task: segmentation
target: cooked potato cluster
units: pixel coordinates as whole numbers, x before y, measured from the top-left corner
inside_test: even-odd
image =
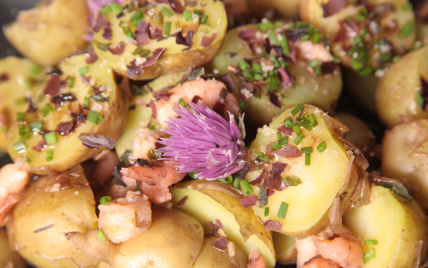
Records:
[[[30,10],[19,12],[16,21],[3,27],[5,37],[23,57],[9,56],[0,60],[0,149],[6,156],[0,155],[0,268],[26,267],[171,268],[278,268],[288,264],[298,268],[425,267],[428,262],[428,160],[428,47],[427,33],[428,1],[422,1],[414,6],[407,0],[263,0],[108,0],[43,0]]]

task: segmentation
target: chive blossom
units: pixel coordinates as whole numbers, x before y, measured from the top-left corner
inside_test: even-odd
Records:
[[[277,215],[278,218],[285,219],[288,209],[288,203],[283,202],[282,201],[279,209]]]
[[[48,150],[46,153],[46,161],[49,162],[53,160],[53,150]]]
[[[252,186],[247,182],[249,181],[245,180],[246,179],[240,181],[240,185],[241,187],[243,192],[248,195],[253,193],[253,191]]]
[[[103,205],[107,203],[111,202],[112,198],[109,196],[104,196],[100,198],[100,204],[104,204]]]

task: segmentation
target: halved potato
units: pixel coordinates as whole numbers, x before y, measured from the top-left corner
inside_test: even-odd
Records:
[[[7,142],[6,136],[7,130],[11,123],[16,120],[16,112],[25,112],[28,108],[30,99],[38,95],[43,89],[47,76],[45,76],[47,69],[36,64],[27,59],[19,58],[14,56],[10,56],[0,60],[0,150],[6,151],[6,146]]]
[[[272,235],[273,239],[277,262],[281,264],[295,264],[297,260],[297,252],[298,254],[296,247],[296,238],[292,236],[285,235],[281,233],[275,232],[273,232]]]
[[[257,248],[266,261],[266,267],[275,267],[275,254],[272,242],[271,233],[266,231],[252,211],[241,206],[240,199],[244,197],[233,187],[217,182],[211,182],[196,180],[191,181],[180,183],[171,188],[172,198],[172,203],[175,205],[185,197],[187,196],[186,202],[181,206],[177,208],[198,219],[200,223],[220,221],[227,239],[232,241],[239,246],[248,258],[251,247]]]
[[[140,7],[128,2],[120,3],[122,10],[119,17],[112,11],[105,14],[96,14],[94,29],[93,47],[100,58],[107,60],[107,64],[118,73],[136,80],[147,80],[152,79],[160,75],[184,71],[192,66],[202,65],[212,60],[221,46],[227,27],[227,20],[224,5],[221,1],[207,0],[197,0],[194,6],[186,5],[184,0],[174,1],[175,9],[171,10],[169,3],[149,0],[144,7]],[[103,28],[97,29],[98,22],[102,22]],[[106,36],[104,32],[111,32],[111,36]],[[185,20],[184,13],[188,16],[190,20]],[[138,26],[143,29],[136,31]],[[169,26],[169,32],[164,28]]]
[[[98,60],[91,64],[85,62],[87,57],[84,53],[64,59],[59,67],[61,75],[55,74],[51,75],[43,93],[33,99],[36,111],[25,112],[25,119],[13,123],[8,132],[7,146],[8,152],[14,161],[23,156],[33,174],[47,174],[52,170],[60,172],[68,169],[75,165],[93,157],[99,153],[99,149],[91,149],[83,145],[79,137],[82,133],[88,133],[94,135],[101,135],[114,140],[118,139],[122,133],[125,123],[125,117],[127,106],[122,92],[117,86],[113,72]],[[30,124],[41,121],[45,122],[37,129],[30,129]],[[43,139],[47,143],[43,147]],[[46,135],[51,136],[48,141]],[[48,156],[52,153],[52,157]]]
[[[425,47],[411,52],[407,54],[391,66],[380,81],[376,90],[376,107],[379,117],[386,126],[391,127],[402,122],[402,117],[410,117],[415,119],[428,118],[428,101],[427,97],[428,91],[428,63],[426,59],[428,56],[428,47]]]
[[[7,223],[8,236],[18,253],[29,262],[39,267],[96,267],[98,261],[90,257],[66,240],[65,233],[74,231],[81,232],[86,232],[96,227],[97,218],[95,212],[95,203],[93,193],[79,165],[69,171],[55,176],[43,176],[31,182],[20,201],[14,207],[12,213],[13,218]]]
[[[256,126],[260,126],[270,123],[271,119],[290,107],[302,103],[312,104],[326,110],[333,109],[340,95],[342,88],[341,70],[334,60],[322,38],[313,26],[300,22],[278,26],[280,28],[266,30],[259,27],[268,27],[263,25],[268,24],[275,25],[269,21],[265,23],[245,25],[229,31],[225,38],[224,44],[212,63],[212,68],[217,70],[222,74],[229,73],[235,84],[234,94],[240,99],[241,103],[245,107],[246,123]],[[282,34],[293,37],[293,42],[289,36],[288,46],[290,50],[289,54],[278,55],[272,48],[271,55],[266,55],[264,43],[272,41],[269,36],[273,31],[280,40]],[[239,64],[244,59],[249,66],[247,71],[255,76],[248,78],[244,76]],[[278,88],[272,88],[269,84],[270,76],[276,77]],[[240,83],[249,82],[252,88],[241,89]],[[316,35],[319,40],[317,44],[313,44],[309,39]],[[260,72],[252,68],[252,64],[258,64],[262,66]],[[291,81],[285,81],[281,80],[285,72]],[[294,36],[296,32],[307,33],[304,39],[302,34],[298,36]],[[257,74],[260,78],[254,79]],[[247,41],[241,37],[247,37]],[[235,67],[229,68],[230,64]],[[237,70],[232,73],[232,69]]]
[[[279,16],[284,17],[290,19],[294,19],[298,17],[299,13],[299,7],[301,0],[289,0],[285,1],[281,0],[266,0],[262,1],[258,0],[249,0],[248,3],[251,13],[258,18],[262,18],[266,11],[271,10],[277,12]]]
[[[56,65],[65,57],[72,53],[85,48],[86,42],[82,36],[88,32],[89,23],[88,19],[90,15],[86,0],[54,0],[50,1],[44,1],[33,9],[20,12],[17,18],[17,21],[3,28],[5,36],[8,40],[21,54],[42,65]]]
[[[428,211],[428,164],[427,160],[428,150],[428,119],[420,119],[410,122],[403,123],[395,126],[390,130],[385,133],[383,141],[382,152],[382,171],[385,176],[396,179],[407,179],[411,184],[416,186],[418,190],[415,194],[415,196],[421,206]]]
[[[10,247],[10,245],[6,232],[3,228],[0,228],[0,248],[2,249],[0,252],[0,267],[7,267],[22,268],[26,268],[27,264],[17,252],[12,250]]]
[[[259,129],[256,138],[252,143],[249,150],[250,171],[246,176],[246,180],[253,184],[254,195],[260,196],[262,189],[275,192],[267,198],[267,204],[262,206],[255,205],[251,207],[258,218],[265,223],[269,220],[276,221],[280,231],[285,234],[302,237],[317,234],[326,228],[334,218],[344,212],[368,202],[368,193],[366,188],[370,186],[364,170],[368,167],[367,161],[358,149],[343,139],[343,134],[349,129],[326,114],[320,109],[310,105],[301,105],[288,109],[272,121],[269,125]],[[281,131],[288,133],[288,146],[280,145],[275,150],[272,144],[278,141],[278,134]],[[275,163],[282,168],[268,175]],[[284,128],[285,121],[292,123],[294,130]],[[317,124],[310,125],[309,119],[313,116]],[[299,140],[296,130],[304,136]],[[276,187],[269,183],[279,183]],[[264,169],[266,175],[261,175]],[[268,213],[264,210],[268,207]],[[290,185],[285,190],[286,185]]]
[[[428,19],[427,21],[428,15],[428,1],[424,0],[425,1],[420,1],[417,5],[415,9],[416,21],[416,27],[417,33],[416,40],[422,42],[426,45],[428,45]]]
[[[369,204],[345,213],[343,220],[345,225],[351,230],[354,235],[362,241],[362,247],[364,252],[374,249],[375,257],[366,263],[363,267],[418,267],[418,260],[423,261],[426,255],[428,238],[427,217],[425,213],[415,200],[411,200],[405,199],[394,194],[390,189],[380,186],[376,186],[371,188],[371,200]],[[365,245],[364,241],[377,240],[377,245]]]

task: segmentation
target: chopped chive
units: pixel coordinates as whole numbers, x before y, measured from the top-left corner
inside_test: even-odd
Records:
[[[135,191],[141,192],[142,193],[143,192],[141,188],[138,186],[136,186],[135,189]]]
[[[266,218],[269,214],[269,207],[265,207],[264,214],[264,215]]]
[[[0,132],[6,132],[8,129],[8,127],[6,126],[1,126],[0,128]]]
[[[310,131],[314,128],[313,127],[310,123],[310,121],[303,116],[301,116],[297,118],[297,123],[302,126],[306,129]]]
[[[317,59],[312,60],[310,63],[309,61],[309,66],[313,68],[317,67],[320,63],[321,62]]]
[[[281,141],[283,137],[282,138],[282,133],[281,132],[277,132],[277,140],[280,141]]]
[[[272,148],[275,150],[279,150],[281,147],[281,145],[279,141],[275,141],[277,142],[272,143]]]
[[[304,135],[300,135],[297,137],[296,138],[293,142],[297,145],[302,141],[305,136]]]
[[[204,15],[201,20],[201,24],[204,25],[207,23],[208,19],[208,15]]]
[[[306,166],[310,166],[310,157],[311,157],[310,153],[306,153],[305,156],[305,164]]]
[[[25,126],[19,128],[19,135],[22,141],[23,140],[28,140],[30,137],[30,133],[29,129]]]
[[[399,30],[398,35],[399,37],[404,38],[408,37],[415,29],[415,27],[416,27],[414,23],[409,21]]]
[[[87,66],[80,68],[78,71],[80,75],[83,75],[89,72],[89,67]]]
[[[184,100],[182,99],[184,98],[180,98],[179,103],[181,106],[186,107],[187,106]]]
[[[286,213],[287,215],[288,207],[288,203],[283,202],[282,201],[279,209],[277,215],[278,218],[285,219]]]
[[[400,59],[401,57],[401,55],[397,55],[392,58],[392,62],[394,63]]]
[[[68,87],[71,88],[73,87],[75,79],[76,78],[72,77],[69,79]]]
[[[373,73],[373,69],[371,67],[367,66],[366,65],[363,69],[358,72],[359,75],[365,77],[371,75]]]
[[[57,135],[55,131],[51,131],[53,132],[50,132],[44,135],[44,138],[47,144],[50,145],[54,144],[58,142]]]
[[[322,70],[321,66],[318,66],[315,68],[315,72],[316,76],[320,76],[322,74]]]
[[[32,84],[30,80],[26,79],[23,79],[24,87],[27,88],[31,88]]]
[[[100,204],[105,204],[111,202],[112,198],[109,196],[104,196],[100,198]]]
[[[35,132],[40,131],[44,128],[44,121],[42,120],[40,121],[34,122],[29,124],[30,130],[31,132]]]
[[[162,7],[161,12],[166,16],[169,18],[171,18],[173,15],[174,14],[165,7]]]
[[[53,160],[53,150],[48,150],[46,153],[46,161],[49,162]]]
[[[238,66],[241,70],[245,70],[250,68],[250,66],[247,61],[246,61],[243,59],[242,59],[238,62]]]
[[[405,4],[402,8],[403,11],[407,11],[412,10],[413,6],[411,3],[406,3],[408,4]]]
[[[294,124],[291,118],[290,117],[288,118],[287,119],[284,123],[284,126],[288,128],[292,127]]]
[[[356,15],[358,20],[362,22],[362,21],[366,20],[367,16],[368,16],[368,12],[366,8],[364,7],[360,9],[357,13],[357,15]]]
[[[319,32],[315,33],[312,37],[312,43],[315,44],[319,43],[319,42],[321,38],[321,34]]]
[[[130,21],[133,22],[138,22],[138,25],[139,23],[144,17],[142,10],[138,9],[131,18]]]
[[[257,24],[257,27],[259,31],[265,31],[273,29],[274,25],[272,22],[267,22],[265,23],[261,23]]]
[[[254,79],[258,81],[260,81],[264,79],[263,75],[256,73],[254,75]]]
[[[372,240],[366,240],[364,241],[364,245],[368,246],[371,245],[378,245],[378,240],[374,239]]]
[[[87,108],[89,107],[90,103],[90,98],[86,97],[84,99],[83,106]]]
[[[106,235],[105,234],[103,230],[101,229],[97,229],[97,235],[101,243],[106,243],[107,241]]]
[[[253,192],[252,186],[247,182],[249,181],[245,180],[245,179],[240,181],[240,185],[242,189],[243,192],[248,195],[248,194],[252,194]]]
[[[361,61],[353,59],[351,62],[351,66],[355,71],[359,71],[360,70],[364,67],[365,63]]]
[[[274,45],[279,46],[280,44],[280,43],[274,31],[273,31],[269,33],[269,36]]]
[[[192,172],[187,174],[193,179],[197,179],[199,178],[195,175],[201,171],[195,171],[197,172]]]
[[[373,247],[372,249],[371,249],[363,255],[364,261],[365,264],[371,260],[375,258],[375,252]]]
[[[259,73],[263,73],[260,63],[255,62],[255,63],[252,64],[253,73],[254,72]]]
[[[269,162],[270,160],[271,159],[265,156],[259,156],[258,159],[265,162]]]
[[[169,35],[170,34],[171,26],[171,22],[167,22],[165,25],[164,33],[165,35]]]
[[[40,72],[41,68],[39,65],[35,64],[36,65],[33,65],[31,69],[31,73],[34,75],[36,75]]]
[[[235,178],[233,182],[233,185],[235,188],[239,188],[240,183],[240,179],[239,178]]]
[[[31,163],[32,161],[32,159],[28,157],[25,157],[25,161],[28,163]]]
[[[100,13],[104,15],[110,12],[111,10],[112,12],[111,6],[105,6],[107,7],[103,7],[103,8],[99,10]]]
[[[412,50],[416,50],[422,47],[423,47],[423,43],[419,41],[416,41],[412,49]]]
[[[302,133],[299,127],[293,124],[292,127],[293,130],[296,135],[298,136],[302,135]]]
[[[227,176],[229,177],[223,179],[219,179],[217,180],[223,183],[228,183],[226,184],[231,183],[233,182],[233,177],[231,176]]]
[[[316,127],[318,124],[316,119],[314,115],[312,114],[311,113],[308,117],[309,121],[311,125],[311,126]]]
[[[311,147],[303,147],[302,149],[301,147],[301,152],[304,153],[312,153],[313,152],[313,148]]]
[[[22,121],[20,120],[24,121],[25,119],[25,113],[23,112],[18,112],[17,115],[17,117],[16,117],[18,121]]]
[[[111,9],[114,13],[116,16],[120,14],[122,11],[122,9],[120,5],[114,2],[115,3],[113,3],[110,5]]]
[[[288,137],[284,137],[282,140],[282,145],[287,146],[288,144]]]
[[[50,104],[46,104],[40,111],[40,112],[43,116],[47,116],[51,111],[53,108]]]
[[[248,71],[247,70],[243,70],[242,73],[244,77],[247,81],[251,80],[253,78],[252,74]]]
[[[317,147],[317,151],[320,152],[326,151],[325,150],[327,147],[326,141],[322,141]]]
[[[423,107],[424,105],[424,100],[421,94],[421,91],[417,91],[417,101],[416,99],[417,104],[419,107]]]
[[[95,111],[90,111],[87,117],[87,120],[92,123],[96,125],[99,125],[103,119],[102,115]]]
[[[246,103],[241,101],[239,105],[241,110],[241,111],[245,111],[246,109]]]
[[[191,21],[193,18],[191,12],[189,10],[185,10],[183,13],[183,15],[186,21]]]
[[[290,54],[289,43],[288,45],[288,40],[285,34],[281,34],[281,49],[282,47],[283,54],[287,55]]]
[[[151,130],[155,130],[156,128],[154,125],[150,125],[149,128]]]
[[[14,144],[14,149],[17,153],[21,153],[25,152],[27,147],[24,141],[20,141]]]
[[[203,14],[203,12],[199,10],[194,10],[193,13],[199,16],[202,16]]]
[[[122,29],[125,35],[132,38],[135,38],[135,34],[133,33],[129,27],[123,27]]]
[[[27,102],[27,99],[24,97],[20,98],[19,98],[15,100],[15,104],[19,105],[24,104]]]
[[[291,112],[294,116],[295,115],[301,111],[304,107],[303,104],[300,104],[296,106]]]

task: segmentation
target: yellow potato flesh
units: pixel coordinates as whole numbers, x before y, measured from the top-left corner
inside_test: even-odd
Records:
[[[287,164],[285,171],[285,176],[297,176],[304,182],[296,186],[291,186],[282,191],[278,191],[268,198],[269,216],[264,215],[265,207],[252,206],[254,213],[264,222],[268,220],[275,220],[282,223],[282,233],[295,236],[306,236],[318,233],[328,225],[326,214],[336,196],[346,181],[348,176],[350,161],[342,142],[337,139],[333,129],[329,129],[324,118],[323,111],[313,106],[305,105],[303,116],[314,115],[319,125],[311,131],[301,128],[302,133],[305,137],[297,147],[299,150],[304,147],[314,147],[310,157],[310,166],[305,166],[305,155],[295,158],[276,157],[273,161]],[[290,108],[279,116],[268,126],[262,128],[249,148],[256,151],[266,153],[266,146],[271,142],[277,141],[277,128],[281,126],[290,115],[293,119]],[[289,205],[285,219],[281,219],[277,215],[280,206],[283,201]],[[247,173],[246,179],[251,182],[260,175],[261,169]],[[316,148],[322,141],[326,141],[327,149],[323,152],[319,152]],[[261,187],[253,186],[254,194],[258,195]],[[289,138],[289,144],[296,145],[292,142],[297,136],[293,132],[293,136]]]
[[[41,177],[32,182],[22,198],[15,206],[12,213],[14,219],[7,224],[8,234],[12,244],[23,258],[37,266],[42,267],[69,267],[73,268],[76,264],[82,267],[95,267],[98,262],[79,250],[65,238],[65,233],[75,231],[82,232],[86,232],[96,227],[97,218],[95,212],[95,203],[93,194],[90,188],[81,168],[78,167],[65,174],[70,181],[71,188],[55,191],[53,187],[56,182],[56,177]]]
[[[0,267],[6,267],[23,268],[27,267],[27,264],[17,252],[12,250],[10,247],[9,241],[6,232],[3,228],[0,228],[0,249],[1,247],[0,254]],[[8,264],[11,265],[12,263],[12,266],[7,266]]]
[[[376,186],[371,189],[371,200],[370,204],[345,213],[344,218],[344,223],[360,241],[377,239],[379,245],[373,245],[367,246],[362,242],[363,252],[366,252],[373,248],[375,252],[375,258],[366,263],[363,268],[378,267],[414,267],[417,265],[415,256],[419,241],[423,241],[423,247],[421,253],[421,260],[424,260],[427,248],[427,218],[424,212],[416,202],[397,197],[391,190],[380,186]]]
[[[32,149],[35,146],[42,140],[42,136],[36,133],[31,133],[29,139],[24,141],[27,149],[23,152],[17,152],[13,145],[20,141],[20,137],[18,133],[18,123],[16,122],[11,126],[8,132],[8,142],[7,146],[8,152],[13,160],[23,157],[29,158],[32,173],[45,174],[49,173],[49,169],[53,169],[57,171],[64,171],[79,163],[99,154],[99,149],[91,149],[83,145],[80,139],[78,138],[81,133],[90,133],[94,135],[102,135],[117,140],[120,136],[124,127],[124,119],[126,111],[126,106],[123,94],[117,87],[112,70],[109,69],[98,60],[92,64],[85,64],[86,55],[82,54],[64,59],[60,66],[63,73],[60,78],[68,85],[69,77],[75,77],[73,88],[69,88],[66,86],[61,89],[60,94],[71,93],[75,94],[77,101],[71,102],[66,102],[61,106],[56,106],[50,102],[50,96],[46,95],[40,102],[38,97],[33,101],[40,110],[44,105],[49,103],[54,108],[45,118],[40,112],[32,113],[27,113],[25,118],[28,123],[44,120],[45,128],[54,132],[60,122],[67,122],[72,120],[70,113],[73,106],[79,104],[83,105],[85,97],[89,98],[93,91],[91,85],[85,85],[80,77],[79,70],[87,65],[89,72],[85,75],[95,80],[97,86],[103,85],[107,88],[109,100],[107,109],[103,109],[99,112],[104,118],[98,126],[87,120],[83,123],[79,124],[73,132],[64,136],[57,135],[57,143],[49,145],[40,152]],[[52,161],[46,161],[46,154],[48,150],[53,150],[53,157]],[[90,108],[94,108],[94,101],[91,100]],[[103,103],[98,102],[98,105],[103,105]]]
[[[273,239],[277,262],[283,264],[292,264],[296,263],[297,255],[296,242],[296,238],[292,236],[285,235],[281,233],[275,232],[273,232],[272,235]]]
[[[177,208],[196,218],[202,223],[207,222],[215,222],[216,219],[220,220],[224,227],[223,229],[228,238],[243,250],[248,259],[251,247],[257,248],[265,260],[267,267],[274,267],[275,263],[275,258],[271,235],[270,233],[265,231],[263,225],[257,221],[257,219],[253,213],[247,209],[241,206],[240,199],[231,195],[227,192],[215,189],[203,188],[191,189],[201,182],[198,181],[193,181],[180,184],[171,190],[173,204],[175,204],[187,195],[188,198],[183,206]],[[243,233],[249,236],[247,239],[244,238]],[[218,182],[212,182],[215,184],[221,184]],[[215,187],[226,187],[222,185]]]
[[[152,17],[147,14],[148,10],[142,10],[144,14],[144,20],[150,23],[154,23],[164,32],[164,23],[171,22],[171,26],[170,33],[173,34],[179,31],[184,30],[194,24],[198,30],[194,34],[193,39],[193,47],[188,51],[183,51],[187,46],[176,44],[176,36],[171,36],[159,41],[151,40],[149,44],[142,46],[143,48],[152,51],[161,48],[167,49],[154,65],[144,68],[144,73],[140,76],[133,76],[132,79],[143,80],[153,79],[160,75],[171,73],[184,71],[193,66],[202,65],[210,61],[215,55],[221,45],[226,32],[227,20],[223,3],[219,1],[207,0],[198,0],[198,3],[203,4],[203,9],[199,4],[194,7],[187,6],[185,9],[193,13],[194,10],[202,10],[208,17],[208,22],[204,25],[192,21],[186,22],[182,14],[174,14],[169,18],[163,15],[161,11],[162,6],[170,10],[169,6],[160,4],[156,4],[152,10],[156,15]],[[109,51],[104,51],[98,48],[98,44],[111,44],[112,47],[121,43],[127,38],[119,25],[120,21],[129,22],[134,13],[125,11],[119,20],[112,11],[105,15],[112,26],[113,34],[112,40],[105,40],[102,36],[103,30],[94,34],[93,42],[95,51],[100,58],[107,59],[107,64],[116,71],[125,76],[127,75],[127,71],[126,66],[140,56],[132,54],[138,46],[131,42],[127,42],[124,52],[120,55],[114,55]],[[217,33],[216,37],[209,46],[205,48],[201,44],[203,37],[211,37]],[[135,31],[135,26],[130,26],[132,31]],[[184,0],[179,1],[184,7]],[[161,26],[158,22],[162,22]],[[184,34],[188,34],[186,30]],[[146,57],[151,57],[151,54]]]

